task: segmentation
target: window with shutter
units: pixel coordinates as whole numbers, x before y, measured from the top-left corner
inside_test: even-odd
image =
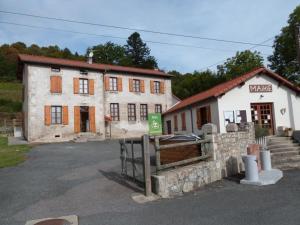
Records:
[[[79,94],[79,78],[73,78],[73,90],[74,94]]]
[[[120,92],[122,92],[122,78],[120,77],[119,76],[117,80],[118,90]]]
[[[51,106],[44,106],[44,122],[46,126],[49,126],[51,123]]]
[[[145,93],[145,89],[144,80],[140,80],[140,89],[141,93]]]
[[[51,76],[50,79],[50,92],[53,93],[61,93],[62,91],[62,80],[61,76]]]
[[[178,124],[177,115],[174,115],[174,131],[178,131]]]
[[[201,129],[201,128],[204,124],[211,123],[211,113],[210,106],[204,106],[206,107],[197,108],[197,128],[200,129]]]
[[[186,119],[185,112],[182,112],[181,115],[182,129],[184,132],[186,129]]]
[[[88,90],[89,88],[88,92],[90,95],[94,95],[94,79],[89,79],[88,82]]]
[[[89,109],[89,118],[90,128],[90,132],[91,132],[95,133],[96,131],[95,115],[95,108],[94,106],[90,106]]]
[[[68,120],[68,106],[64,106],[62,108],[63,110],[62,111],[63,121],[63,125],[68,125],[69,121]]]

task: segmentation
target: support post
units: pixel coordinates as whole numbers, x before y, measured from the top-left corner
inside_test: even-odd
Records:
[[[161,166],[160,161],[160,155],[159,142],[159,138],[157,135],[155,138],[155,147],[156,163],[156,174],[157,174]]]
[[[150,158],[149,140],[149,135],[146,134],[142,136],[142,141],[143,159],[143,165],[145,185],[145,194],[146,196],[150,196],[152,192],[151,189],[151,175]]]

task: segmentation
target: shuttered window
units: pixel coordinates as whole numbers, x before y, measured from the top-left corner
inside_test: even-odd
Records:
[[[140,80],[136,79],[133,79],[133,92],[140,92]]]
[[[62,107],[60,106],[51,106],[51,124],[62,124]]]
[[[89,90],[88,85],[88,79],[81,79],[80,77],[79,82],[79,93],[82,94],[86,94],[90,93],[87,91]]]
[[[109,90],[112,91],[118,91],[118,86],[117,77],[110,77],[109,80]]]
[[[53,93],[62,93],[62,80],[61,76],[51,76],[50,79],[50,92]]]
[[[160,82],[158,81],[154,81],[154,93],[160,93]]]

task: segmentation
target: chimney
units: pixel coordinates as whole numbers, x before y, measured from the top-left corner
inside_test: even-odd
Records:
[[[90,50],[87,61],[88,64],[92,64],[93,62],[93,52],[94,51]]]

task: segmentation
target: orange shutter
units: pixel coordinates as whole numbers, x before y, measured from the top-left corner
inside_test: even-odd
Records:
[[[44,106],[44,122],[46,126],[49,126],[51,123],[51,106]]]
[[[62,109],[62,115],[63,119],[62,117],[63,120],[62,121],[63,125],[68,125],[68,106],[63,106]]]
[[[182,113],[181,114],[182,128],[182,130],[186,130],[186,121],[185,112],[184,112]]]
[[[160,93],[163,94],[165,93],[165,83],[166,82],[162,81],[160,83]]]
[[[79,92],[79,78],[73,78],[73,86],[74,94],[78,94]]]
[[[96,129],[95,118],[95,108],[94,106],[90,106],[89,109],[89,116],[90,128],[90,132],[96,133]]]
[[[197,128],[200,129],[201,129],[201,124],[202,126],[201,121],[201,112],[200,108],[197,108],[196,114],[197,120]]]
[[[106,77],[105,75],[104,80],[105,91],[109,91],[110,90],[109,83],[109,79],[110,79],[107,75]]]
[[[144,80],[140,80],[140,89],[143,94],[145,91],[145,89]]]
[[[75,133],[79,133],[80,131],[80,106],[74,106],[74,131]]]
[[[50,79],[50,92],[53,93],[61,93],[62,91],[62,80],[61,76],[51,76]]]
[[[210,106],[211,105],[207,106],[207,122],[210,123],[211,123],[211,111]]]
[[[121,92],[122,92],[122,78],[120,77],[117,78],[118,91]]]
[[[89,94],[91,95],[94,95],[94,79],[89,79],[89,88],[88,86],[89,90]]]
[[[129,79],[129,92],[133,92],[133,79]]]
[[[152,79],[150,82],[150,91],[153,95],[154,91],[154,81]]]

